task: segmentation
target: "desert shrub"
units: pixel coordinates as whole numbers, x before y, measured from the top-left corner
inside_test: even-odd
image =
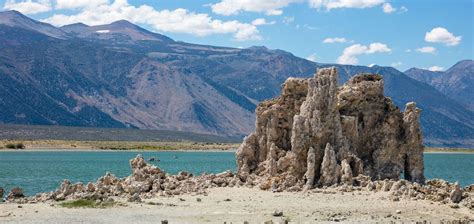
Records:
[[[26,146],[22,143],[7,143],[5,146],[5,148],[10,149],[24,149],[25,147]]]
[[[112,200],[110,201],[102,201],[98,202],[94,200],[86,199],[80,199],[76,200],[73,200],[64,202],[59,205],[66,208],[108,208],[117,205],[117,203]]]
[[[16,145],[12,143],[9,143],[5,145],[5,148],[10,149],[15,149]]]

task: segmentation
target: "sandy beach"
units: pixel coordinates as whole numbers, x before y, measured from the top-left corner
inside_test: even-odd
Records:
[[[474,213],[466,207],[452,208],[452,204],[443,204],[422,200],[415,201],[402,198],[398,201],[391,201],[388,197],[388,192],[375,192],[359,191],[342,193],[330,189],[326,190],[319,190],[305,193],[301,192],[291,192],[275,193],[242,187],[240,188],[214,188],[209,190],[207,195],[184,195],[169,197],[159,197],[145,200],[141,203],[127,203],[106,209],[74,208],[63,208],[57,203],[48,204],[44,203],[34,204],[0,204],[0,223],[159,223],[163,220],[167,220],[171,223],[239,223],[261,223],[271,220],[275,223],[324,223],[338,222],[353,223],[386,223],[390,222],[407,223],[428,221],[434,223],[458,220],[468,223],[474,221]],[[284,214],[278,218],[272,215],[276,211],[280,211]]]

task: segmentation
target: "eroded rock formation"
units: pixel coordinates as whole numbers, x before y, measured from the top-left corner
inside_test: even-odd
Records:
[[[99,178],[96,182],[90,182],[85,185],[82,183],[72,183],[68,180],[64,180],[56,191],[46,193],[42,193],[30,198],[24,198],[21,189],[13,189],[7,198],[7,201],[24,202],[32,202],[57,201],[73,199],[84,199],[103,200],[112,197],[120,197],[132,202],[140,202],[142,198],[150,198],[158,196],[165,196],[178,195],[188,193],[205,193],[205,190],[212,187],[232,187],[238,185],[242,186],[244,183],[237,178],[233,172],[228,171],[217,174],[207,174],[199,176],[194,176],[190,173],[184,171],[180,172],[176,175],[170,175],[156,166],[146,163],[142,155],[138,155],[129,161],[132,169],[132,174],[124,178],[118,178],[108,172],[104,176]]]
[[[372,180],[399,179],[402,173],[408,181],[424,183],[422,137],[419,124],[420,111],[413,102],[407,104],[403,114],[390,98],[384,96],[384,85],[382,76],[373,74],[363,74],[355,76],[342,86],[337,86],[337,72],[335,68],[326,68],[318,71],[313,78],[305,79],[290,78],[283,85],[282,94],[278,98],[263,102],[257,107],[256,131],[245,138],[237,152],[238,174],[241,179],[258,183],[262,189],[283,190],[297,190],[304,187],[308,189],[318,186],[328,186],[341,183],[352,184],[353,178],[359,175],[369,176]]]

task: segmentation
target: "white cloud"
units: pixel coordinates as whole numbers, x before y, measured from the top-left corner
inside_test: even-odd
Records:
[[[426,47],[417,48],[416,51],[422,53],[432,54],[436,54],[436,48],[430,46],[426,46]]]
[[[404,64],[401,62],[393,62],[392,64],[391,62],[391,67],[398,67]]]
[[[399,14],[407,12],[408,10],[405,6],[401,6],[398,10],[395,6],[394,8],[390,3],[384,3],[382,6],[383,12],[387,14],[390,14],[398,11]]]
[[[393,7],[390,3],[384,3],[382,7],[383,8],[383,12],[389,14],[395,12],[397,9]]]
[[[314,53],[312,54],[311,54],[305,58],[308,60],[311,61],[316,62],[317,58],[316,54]]]
[[[258,18],[252,21],[252,25],[256,26],[265,25],[271,25],[275,24],[275,21],[268,22],[263,18]]]
[[[462,36],[455,36],[446,29],[442,27],[436,27],[431,30],[431,31],[426,33],[425,37],[425,41],[429,42],[438,43],[442,43],[446,45],[447,46],[455,46],[459,44],[462,38]]]
[[[105,4],[109,4],[109,0],[55,0],[56,2],[55,9],[72,9],[83,8],[94,7]]]
[[[346,40],[348,39],[337,37],[333,38],[327,38],[323,40],[323,43],[346,43],[350,41]]]
[[[428,70],[433,71],[442,71],[445,69],[443,67],[437,66],[433,66],[429,68],[428,69]]]
[[[55,14],[43,21],[58,26],[80,22],[90,25],[95,25],[106,24],[123,19],[128,20],[134,23],[147,25],[157,31],[161,31],[175,33],[185,33],[200,36],[205,36],[215,34],[233,34],[235,40],[243,41],[248,40],[260,40],[262,39],[256,26],[248,23],[243,23],[236,20],[225,21],[214,19],[207,14],[191,12],[185,9],[180,8],[173,10],[163,10],[159,11],[150,6],[146,5],[134,6],[129,4],[127,0],[117,0],[108,4],[101,4],[94,7],[86,7],[81,9],[75,14],[68,15],[62,14]]]
[[[410,49],[406,49],[405,52],[409,53],[409,52],[413,51]]]
[[[226,16],[239,14],[242,11],[264,13],[267,15],[279,15],[283,14],[282,8],[286,7],[291,3],[299,1],[300,0],[223,0],[211,5],[212,11],[217,14],[222,15],[226,15]]]
[[[358,60],[357,56],[364,54],[384,53],[388,53],[392,51],[391,50],[386,44],[378,43],[372,43],[368,46],[367,46],[359,44],[355,44],[345,48],[341,56],[337,59],[337,63],[342,64],[357,64]]]
[[[381,4],[385,2],[385,0],[309,0],[310,7],[319,9],[324,7],[328,10],[340,8],[368,8],[376,6]]]
[[[24,14],[35,14],[49,11],[52,9],[50,0],[35,0],[37,1],[31,0],[22,1],[10,0],[6,0],[6,1],[3,8],[7,10],[16,10]]]

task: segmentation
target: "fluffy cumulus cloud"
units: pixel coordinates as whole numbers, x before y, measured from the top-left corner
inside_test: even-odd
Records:
[[[384,3],[382,6],[382,8],[384,13],[391,14],[398,11],[398,13],[403,13],[408,11],[408,9],[404,6],[402,6],[399,8],[398,9],[393,6],[389,3]]]
[[[104,4],[108,4],[109,2],[109,0],[56,0],[55,10],[56,9],[72,9],[85,8],[98,6]]]
[[[432,54],[436,54],[436,48],[430,46],[426,46],[426,47],[417,48],[416,51],[421,53]]]
[[[309,0],[309,3],[312,8],[318,8],[316,9],[324,8],[328,10],[340,8],[368,8],[377,6],[384,3],[386,1],[384,0]]]
[[[323,40],[323,43],[345,43],[350,42],[345,38],[336,37],[334,38],[327,38]]]
[[[368,46],[367,46],[359,44],[355,44],[345,48],[341,56],[337,59],[337,63],[342,64],[349,64],[353,65],[358,63],[358,58],[356,58],[360,55],[366,54],[383,53],[387,53],[391,52],[391,50],[386,44],[380,43],[372,43]]]
[[[215,34],[233,34],[235,40],[243,41],[248,40],[258,40],[262,39],[259,33],[257,26],[262,24],[261,19],[255,23],[257,24],[245,23],[235,20],[225,21],[214,19],[207,14],[191,12],[185,9],[180,8],[173,10],[157,10],[151,6],[145,5],[134,6],[129,4],[127,0],[114,0],[113,2],[105,1],[88,1],[84,0],[80,3],[69,4],[63,3],[57,7],[78,9],[72,14],[55,14],[43,21],[58,26],[80,22],[90,25],[106,24],[123,19],[128,20],[134,23],[147,25],[157,31],[161,31],[175,33],[185,33],[200,36],[205,36]]]
[[[49,0],[30,0],[22,1],[10,0],[6,0],[4,7],[5,10],[16,10],[24,14],[28,14],[30,15],[45,12],[52,10],[51,3]]]
[[[407,11],[406,7],[403,6],[398,9],[394,7],[389,3],[386,3],[385,0],[220,0],[220,2],[210,5],[214,13],[227,16],[239,14],[241,12],[253,12],[264,13],[268,15],[279,15],[283,14],[283,8],[284,8],[293,3],[308,2],[311,8],[331,10],[331,9],[346,8],[369,8],[381,5],[384,12],[387,13],[392,13],[398,11],[401,13]]]
[[[456,36],[443,27],[436,27],[431,30],[431,31],[426,33],[425,36],[425,41],[435,43],[442,43],[446,45],[447,46],[455,46],[459,44],[462,38],[462,36]]]
[[[383,8],[383,12],[386,13],[390,14],[391,13],[395,12],[396,11],[396,7],[395,9],[390,3],[384,3],[382,7]]]
[[[445,69],[443,67],[437,66],[433,66],[429,68],[427,69],[431,71],[436,71],[434,72],[438,71],[442,71]]]
[[[234,15],[238,14],[243,11],[253,12],[264,13],[268,15],[279,15],[283,14],[282,8],[286,7],[290,4],[300,0],[221,0],[220,2],[211,5],[212,11],[217,14],[229,16],[230,15]]]

